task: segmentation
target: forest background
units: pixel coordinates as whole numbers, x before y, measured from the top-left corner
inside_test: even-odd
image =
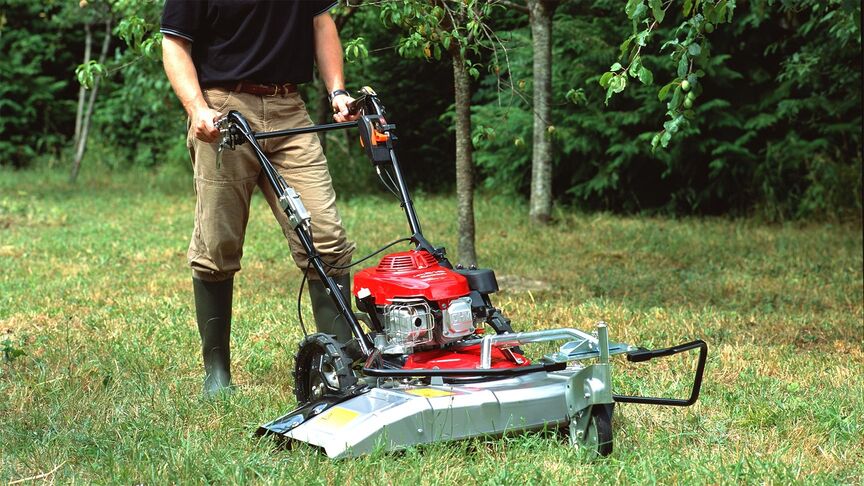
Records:
[[[665,147],[652,147],[652,141],[662,130],[670,100],[657,97],[667,83],[680,92],[675,46],[661,44],[680,35],[688,2],[647,2],[648,7],[666,7],[666,20],[649,33],[655,39],[641,52],[641,64],[654,73],[647,83],[634,82],[608,100],[601,76],[627,57],[620,43],[638,31],[632,8],[642,1],[587,0],[544,3],[554,6],[551,28],[551,100],[545,126],[552,157],[552,198],[558,206],[632,213],[753,215],[771,221],[806,218],[859,219],[862,205],[861,4],[852,0],[729,1],[730,22],[699,27],[703,35],[693,58],[699,61],[698,97],[690,100],[685,123]],[[161,69],[158,30],[161,2],[106,1],[4,0],[0,14],[0,164],[18,169],[41,167],[70,172],[80,150],[84,170],[122,170],[132,167],[190,170],[185,145],[185,116]],[[455,182],[453,74],[438,45],[423,34],[422,22],[410,17],[423,2],[351,2],[334,10],[346,51],[346,78],[352,91],[369,84],[378,91],[399,128],[401,157],[412,184],[428,192],[451,191]],[[494,33],[494,42],[476,46],[466,64],[470,68],[471,130],[477,185],[483,190],[528,198],[530,192],[534,117],[532,39],[529,17],[520,2],[473,2],[492,5],[483,11],[483,27]],[[343,196],[381,191],[352,137],[330,134],[326,144],[332,172]],[[303,93],[318,120],[327,120],[320,83],[305,85]],[[86,153],[80,145],[82,119],[95,90]],[[92,89],[82,91],[80,80]]]

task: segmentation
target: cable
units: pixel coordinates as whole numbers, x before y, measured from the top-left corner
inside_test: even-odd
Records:
[[[323,265],[331,269],[348,269],[371,258],[376,255],[393,246],[399,243],[404,242],[409,242],[414,241],[410,238],[406,237],[391,242],[359,260],[358,260],[347,265],[331,265],[327,263],[322,259],[321,261]]]
[[[297,299],[297,313],[300,326],[305,338],[309,337],[305,326],[302,313],[302,297],[307,277],[311,264],[311,258],[307,260],[306,267],[302,277]],[[387,249],[401,242],[412,241],[412,239],[406,237],[394,241],[357,261],[350,264],[342,266],[338,265],[330,265],[323,261],[323,258],[321,261],[324,265],[332,269],[347,269],[365,261]]]
[[[300,326],[305,338],[308,338],[308,334],[305,327],[302,314],[302,297],[304,288],[307,278],[307,276],[311,262],[311,260],[308,260],[301,282],[299,289],[297,300],[297,310]]]
[[[377,173],[379,179],[388,191],[392,193],[396,198],[401,200],[401,198],[397,192],[397,191],[392,188],[390,184],[387,183],[382,176],[380,166],[379,166],[377,167],[376,168],[376,175]],[[389,178],[389,174],[388,172],[388,176]]]
[[[390,172],[386,167],[384,170],[384,172],[390,181],[394,186],[398,187],[398,185],[394,180]],[[398,198],[401,200],[401,197]]]

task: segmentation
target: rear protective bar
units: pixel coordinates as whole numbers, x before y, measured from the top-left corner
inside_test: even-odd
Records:
[[[670,356],[698,348],[699,353],[694,382],[688,399],[682,399],[638,396],[618,395],[613,395],[615,402],[628,403],[679,406],[691,406],[697,401],[701,388],[706,361],[708,348],[707,343],[702,340],[696,340],[691,342],[671,347],[654,350],[641,349],[627,354],[628,361],[637,363],[648,361],[655,358]]]

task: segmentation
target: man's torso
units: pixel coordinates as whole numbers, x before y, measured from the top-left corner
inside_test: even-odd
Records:
[[[311,81],[314,56],[313,18],[326,11],[336,3],[332,0],[253,1],[247,0],[217,0],[199,1],[167,0],[164,8],[161,31],[165,34],[179,36],[192,42],[192,55],[201,86],[223,85],[243,80],[269,84],[302,83]]]

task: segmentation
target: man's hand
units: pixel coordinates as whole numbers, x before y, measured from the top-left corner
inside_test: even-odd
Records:
[[[219,131],[215,125],[215,121],[222,116],[220,113],[206,106],[194,110],[190,113],[191,127],[195,137],[203,142],[212,143],[217,141],[219,137]]]
[[[331,102],[334,114],[334,120],[337,122],[343,122],[356,120],[359,116],[358,112],[353,114],[349,113],[348,104],[354,100],[351,96],[342,94],[341,94],[334,97]]]

